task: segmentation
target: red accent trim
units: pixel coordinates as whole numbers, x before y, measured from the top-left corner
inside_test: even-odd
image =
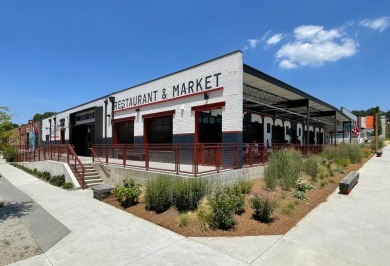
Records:
[[[221,102],[213,103],[209,104],[196,106],[191,107],[191,111],[200,111],[216,109],[224,107],[226,105],[225,101]]]
[[[114,119],[113,121],[114,123],[118,123],[130,121],[134,121],[135,120],[135,116],[131,116],[129,117],[117,119]]]
[[[195,111],[195,130],[194,143],[195,145],[199,143],[199,123],[200,111]]]
[[[143,124],[144,131],[143,136],[143,141],[144,145],[147,145],[148,143],[148,122],[150,121],[144,121]]]
[[[174,115],[176,111],[174,110],[168,110],[170,111],[166,111],[155,113],[142,115],[142,118],[145,119],[164,116]]]
[[[225,89],[223,88],[225,87],[220,87],[212,89],[211,89],[199,92],[193,93],[189,95],[180,96],[164,100],[162,100],[155,102],[142,105],[139,105],[114,111],[114,113],[129,110],[135,109],[152,105],[157,104],[163,103],[174,100],[186,98],[198,95],[216,91]]]

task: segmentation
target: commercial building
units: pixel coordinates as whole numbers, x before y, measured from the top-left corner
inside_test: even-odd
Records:
[[[333,106],[243,63],[241,51],[237,51],[188,68],[102,97],[58,113],[54,116],[43,120],[41,124],[41,144],[73,144],[77,155],[88,155],[88,147],[98,144],[186,144],[235,143],[242,147],[245,143],[262,143],[268,146],[279,144],[320,145],[332,142],[330,132],[342,131],[345,124],[352,122],[348,116]],[[240,148],[239,153],[244,152]]]

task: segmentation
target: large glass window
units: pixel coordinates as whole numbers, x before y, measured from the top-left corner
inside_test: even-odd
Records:
[[[250,143],[254,142],[259,143],[263,143],[263,125],[259,123],[248,122],[244,122],[243,125],[243,142],[246,143]]]
[[[148,143],[172,143],[173,127],[173,120],[171,115],[167,116],[165,116],[152,118],[148,118],[147,121],[147,130],[148,130],[147,134]]]
[[[116,127],[116,135],[117,143],[120,144],[133,144],[134,142],[134,121],[127,121],[123,122],[118,122],[117,126]]]

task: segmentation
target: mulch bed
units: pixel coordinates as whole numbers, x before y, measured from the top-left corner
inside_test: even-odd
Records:
[[[322,179],[318,178],[318,182],[315,183],[315,190],[311,192],[307,192],[308,196],[308,200],[304,201],[299,201],[292,197],[290,192],[277,189],[271,192],[264,190],[264,183],[262,178],[256,179],[250,194],[262,193],[267,194],[278,201],[278,205],[274,213],[272,222],[268,223],[262,223],[252,218],[253,212],[249,205],[249,199],[250,195],[246,195],[246,205],[244,214],[234,216],[237,222],[234,229],[228,231],[211,229],[204,231],[196,221],[192,221],[186,226],[180,226],[178,222],[179,213],[174,207],[160,214],[146,210],[144,202],[142,198],[137,205],[126,208],[121,206],[113,195],[104,200],[108,204],[126,211],[136,216],[149,221],[187,237],[224,236],[243,236],[266,235],[278,235],[285,234],[313,209],[318,205],[325,201],[331,193],[333,193],[337,187],[340,180],[351,171],[357,171],[370,158],[365,158],[360,164],[351,164],[344,169],[345,173],[343,174],[334,171],[334,176]],[[290,203],[294,203],[294,209],[291,214],[285,214],[281,211]]]

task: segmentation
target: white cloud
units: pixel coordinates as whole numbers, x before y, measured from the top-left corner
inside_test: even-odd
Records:
[[[316,43],[320,43],[333,40],[334,39],[340,37],[340,33],[335,29],[333,29],[329,31],[323,30],[325,29],[321,26],[305,25],[307,26],[301,26],[297,27],[294,31],[295,38],[298,40],[302,40],[305,41],[305,40]]]
[[[370,28],[375,30],[379,30],[381,32],[385,30],[386,28],[390,26],[390,17],[380,17],[376,19],[368,19],[362,20],[359,24],[362,26]]]
[[[282,40],[283,36],[283,34],[276,34],[272,36],[266,41],[267,45],[274,45],[278,43]]]
[[[271,31],[272,30],[267,31],[261,38],[257,39],[248,39],[247,41],[249,45],[252,49],[255,49],[257,46],[259,44],[265,41],[265,40],[268,36]],[[249,46],[244,46],[247,47]],[[244,50],[246,50],[245,48]]]
[[[281,66],[279,67],[286,69],[290,69],[297,68],[298,66],[290,61],[288,60],[282,60],[279,65]]]
[[[256,48],[256,47],[259,42],[259,40],[255,39],[248,39],[248,42],[251,48]]]
[[[355,40],[343,36],[346,35],[339,29],[325,30],[322,26],[306,25],[297,27],[294,31],[294,36],[295,40],[284,45],[280,48],[276,54],[276,58],[280,61],[279,66],[283,68],[291,69],[300,66],[320,66],[327,62],[333,62],[354,55],[357,50],[358,44]]]

